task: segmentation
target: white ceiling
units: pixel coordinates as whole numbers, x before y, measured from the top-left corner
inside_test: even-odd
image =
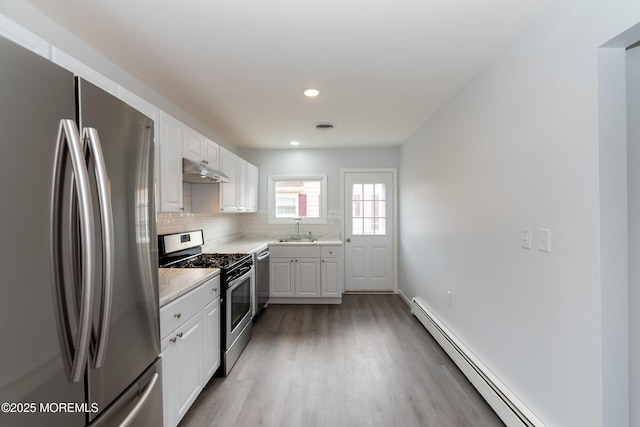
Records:
[[[512,41],[552,0],[204,0],[27,0],[33,5],[233,144],[245,148],[288,148],[290,140],[298,140],[304,148],[384,146],[401,144],[467,81]],[[315,99],[305,98],[301,92],[308,87],[318,88],[322,93]],[[315,128],[317,122],[334,122],[336,129],[322,131]]]

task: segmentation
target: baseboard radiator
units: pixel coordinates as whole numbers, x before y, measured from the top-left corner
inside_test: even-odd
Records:
[[[424,326],[461,370],[505,424],[510,427],[522,426],[535,427],[544,427],[543,423],[480,362],[433,314],[420,298],[413,298],[411,304],[411,312]]]

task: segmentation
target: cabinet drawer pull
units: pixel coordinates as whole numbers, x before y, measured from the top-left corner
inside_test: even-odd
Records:
[[[213,292],[217,292],[218,290],[218,288],[214,288],[210,291]]]
[[[184,333],[180,332],[175,335],[180,338],[184,335],[182,334]]]
[[[175,343],[177,339],[176,337],[173,337],[169,340],[173,343]]]
[[[177,313],[173,315],[175,316],[173,317],[179,318],[177,319],[181,318],[181,313]]]

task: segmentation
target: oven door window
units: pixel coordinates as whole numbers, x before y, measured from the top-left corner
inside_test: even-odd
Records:
[[[250,281],[248,277],[245,281],[232,290],[231,297],[231,330],[234,330],[250,310]]]

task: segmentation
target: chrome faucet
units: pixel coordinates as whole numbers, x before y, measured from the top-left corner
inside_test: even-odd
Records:
[[[301,218],[296,218],[295,221],[295,226],[296,232],[295,239],[297,240],[301,240],[300,229],[300,224]]]

